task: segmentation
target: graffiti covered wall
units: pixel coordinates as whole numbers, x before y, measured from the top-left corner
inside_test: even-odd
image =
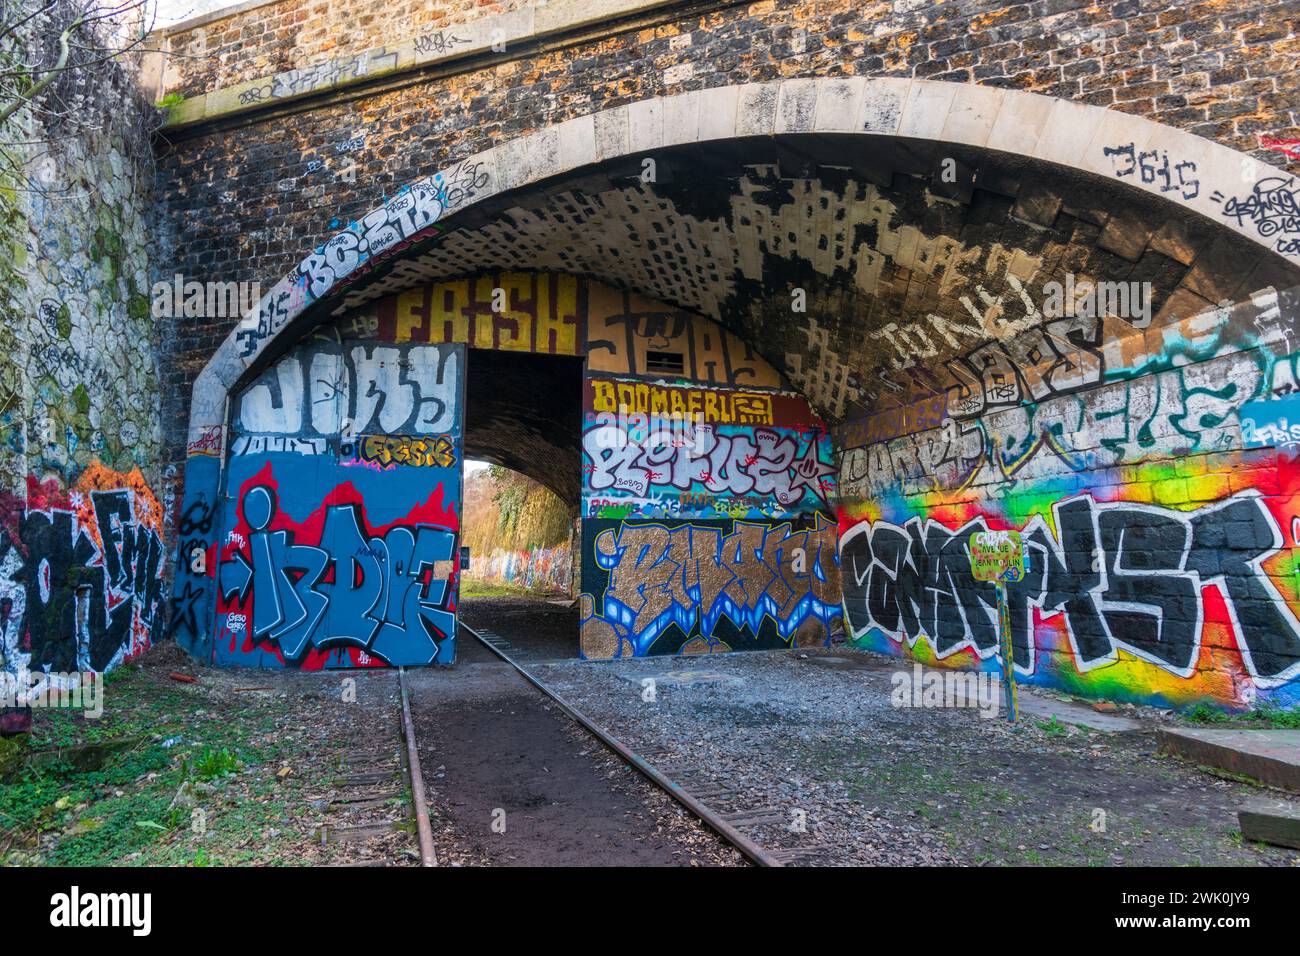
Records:
[[[539,547],[526,550],[493,549],[489,554],[472,558],[471,570],[474,579],[531,590],[569,593],[572,583],[572,554],[568,543],[549,548]]]
[[[582,654],[590,658],[652,654],[705,653],[829,642],[832,625],[840,616],[838,568],[831,511],[836,480],[829,434],[802,396],[773,389],[714,388],[672,379],[609,378],[591,374],[585,384],[583,462]]]
[[[782,379],[751,347],[709,319],[579,277],[546,273],[493,273],[414,289],[379,301],[352,326],[397,342],[464,342],[472,347],[585,356],[580,557],[573,557],[566,546],[474,555],[471,575],[533,586],[540,582],[567,589],[569,568],[578,561],[583,614],[581,650],[586,657],[693,652],[825,642],[840,613],[830,505],[836,480],[829,434],[803,397],[781,389]],[[646,569],[599,550],[603,530],[635,537],[653,520],[696,522],[698,533],[673,537],[697,542],[698,560],[712,563],[714,593],[686,575],[652,585],[671,596],[672,614],[649,614],[626,589]]]
[[[1015,668],[1021,680],[1094,696],[1184,707],[1200,700],[1240,708],[1266,699],[1287,706],[1300,697],[1300,497],[1300,474],[1288,449],[1295,382],[1296,294],[1264,290],[1247,302],[1145,330],[1103,329],[1100,319],[1053,336],[1054,348],[1024,353],[1033,337],[1020,335],[1014,348],[996,340],[974,355],[948,363],[947,391],[842,428],[840,540],[846,621],[851,637],[865,647],[952,666],[997,667],[997,604],[990,586],[972,580],[965,543],[973,530],[1019,529],[1025,536],[1029,568],[1023,580],[1009,587]]]
[[[836,479],[829,433],[811,409],[752,348],[708,319],[562,272],[493,272],[409,288],[347,312],[244,386],[233,398],[229,428],[214,428],[190,441],[173,616],[178,639],[197,656],[225,664],[316,667],[422,662],[432,636],[437,662],[451,659],[439,615],[453,612],[458,574],[444,567],[463,517],[458,485],[462,456],[464,363],[475,350],[585,358],[584,417],[571,441],[581,448],[581,525],[574,536],[580,545],[549,543],[523,550],[481,542],[470,559],[475,577],[569,589],[575,564],[585,613],[582,648],[587,656],[690,652],[826,641],[840,615],[831,505]],[[653,585],[671,596],[672,614],[647,614],[627,590],[646,570],[640,557],[611,548],[603,531],[634,538],[660,519],[696,530],[675,532],[665,561],[688,555],[696,570]],[[390,650],[403,629],[410,644]],[[223,486],[233,505],[218,508]]]
[[[840,616],[840,589],[835,547],[835,526],[818,513],[783,522],[731,520],[670,520],[661,522],[597,519],[584,521],[583,593],[581,597],[582,651],[589,658],[775,648],[828,642],[831,624]]]
[[[835,482],[829,435],[803,399],[792,393],[673,386],[626,380],[589,378],[587,387],[584,435],[584,514],[591,517],[773,517],[828,509]]]
[[[395,345],[345,339],[328,330],[296,347],[239,392],[233,407],[226,473],[227,505],[216,509],[197,497],[186,499],[180,553],[188,559],[177,575],[175,614],[178,638],[193,652],[218,664],[309,669],[447,663],[454,661],[460,487],[464,347],[456,345]],[[216,461],[205,445],[191,450],[191,469]]]
[[[30,477],[21,519],[14,508],[0,527],[0,650],[9,669],[68,673],[74,671],[105,671],[147,649],[163,614],[165,553],[163,541],[163,510],[138,469],[124,475],[93,462],[68,491],[56,477],[41,483]]]
[[[153,186],[149,139],[150,112],[119,64],[109,64],[81,91],[70,115],[54,117],[43,108],[22,108],[6,120],[0,167],[0,220],[4,223],[0,264],[0,670],[105,671],[141,653],[166,630],[164,579],[170,543],[175,474],[161,472],[157,331],[148,300]],[[50,30],[59,10],[47,9],[8,38],[16,49],[30,55],[35,36]]]

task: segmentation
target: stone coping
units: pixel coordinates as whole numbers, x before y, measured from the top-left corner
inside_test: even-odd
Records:
[[[357,53],[264,76],[193,96],[167,107],[162,129],[176,129],[258,108],[394,76],[432,65],[508,50],[511,45],[524,44],[573,31],[606,20],[630,16],[672,5],[679,0],[550,0],[546,3],[437,29],[399,43],[373,47]],[[178,27],[154,32],[163,38],[275,0],[252,1],[196,18]],[[147,75],[162,78],[162,67],[155,63]]]

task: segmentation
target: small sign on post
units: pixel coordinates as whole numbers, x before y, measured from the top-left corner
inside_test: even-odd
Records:
[[[1020,581],[1026,572],[1027,564],[1020,533],[1015,531],[987,531],[971,533],[969,548],[972,574],[975,580],[994,583],[997,589],[999,620],[999,637],[1003,679],[1006,695],[1008,721],[1017,721],[1017,706],[1009,609],[1006,590],[1007,584]]]

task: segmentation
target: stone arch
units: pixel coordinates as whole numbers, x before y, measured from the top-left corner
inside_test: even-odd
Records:
[[[411,186],[323,243],[286,276],[231,333],[195,383],[190,429],[191,456],[186,485],[187,514],[195,495],[215,494],[225,450],[229,395],[280,353],[283,343],[298,339],[374,272],[404,258],[406,251],[479,202],[605,162],[688,144],[818,134],[855,134],[956,146],[1025,158],[1137,188],[1174,209],[1219,222],[1219,230],[1289,268],[1300,262],[1300,251],[1276,234],[1266,194],[1274,169],[1217,144],[1129,115],[1016,91],[915,80],[871,79],[799,80],[716,89],[640,102],[562,123],[473,156]],[[878,468],[865,444],[879,436],[867,435],[858,454],[847,457],[842,472],[866,489]],[[1019,472],[1037,445],[1021,434],[1019,444],[1006,443],[1007,458],[995,462],[1009,477]],[[942,434],[930,444],[957,449],[954,476],[967,482],[963,435]],[[903,450],[887,464],[909,474],[930,463],[932,453]],[[1290,665],[1261,655],[1270,670],[1261,679],[1290,680]],[[191,582],[177,575],[178,598],[190,594]],[[1088,660],[1111,660],[1095,648],[1087,648]],[[923,416],[908,423],[909,433],[930,422]],[[1270,551],[1261,531],[1259,553]],[[1244,314],[1236,324],[1258,321]]]
[[[600,162],[682,144],[758,136],[823,133],[889,136],[956,144],[1018,155],[1120,181],[1213,220],[1288,261],[1300,265],[1300,244],[1276,237],[1256,191],[1276,169],[1230,148],[1138,116],[1041,95],[1002,88],[916,79],[874,78],[818,78],[727,86],[641,101],[580,117],[509,141],[451,165],[427,179],[412,184],[323,243],[277,283],[223,341],[193,384],[188,443],[210,445],[224,429],[228,393],[288,330],[293,337],[303,332],[297,320],[320,300],[339,293],[378,264],[436,231],[439,223],[488,198]]]

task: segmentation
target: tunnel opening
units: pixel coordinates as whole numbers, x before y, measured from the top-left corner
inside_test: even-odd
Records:
[[[471,348],[467,357],[464,453],[467,460],[475,459],[509,469],[536,481],[576,511],[580,495],[582,359],[570,356]]]
[[[458,610],[462,621],[478,631],[488,631],[518,660],[555,660],[579,657],[579,626],[574,558],[579,532],[583,361],[575,357],[471,348],[467,357],[461,546],[468,561],[462,561]],[[460,643],[465,660],[481,659],[465,636]]]

